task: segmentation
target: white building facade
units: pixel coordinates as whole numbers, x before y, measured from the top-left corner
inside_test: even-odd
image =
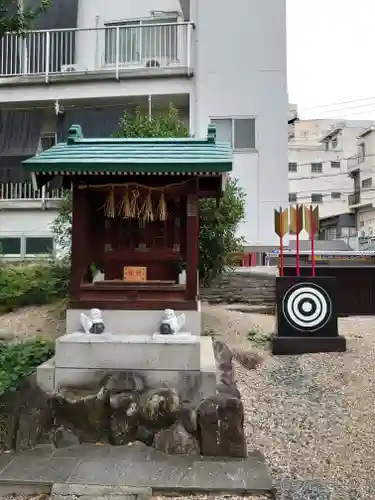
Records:
[[[327,239],[346,238],[352,238],[356,236],[356,226],[354,213],[349,206],[349,196],[353,188],[353,182],[348,175],[348,158],[357,154],[357,136],[369,125],[369,121],[347,121],[339,123],[334,120],[296,120],[289,132],[289,199],[290,203],[310,204],[319,206],[321,237]]]
[[[369,126],[358,135],[357,142],[358,153],[348,160],[348,173],[350,177],[351,185],[351,193],[349,196],[349,206],[355,216],[360,245],[363,248],[374,247],[375,243],[375,142],[375,126]]]
[[[286,15],[285,0],[233,0],[229,9],[226,3],[213,0],[144,0],[137,2],[114,0],[54,0],[51,8],[41,23],[41,30],[29,33],[24,39],[15,35],[8,35],[0,41],[0,169],[2,187],[0,205],[0,239],[36,232],[43,238],[50,233],[50,225],[56,214],[55,201],[62,195],[59,184],[49,186],[42,192],[30,195],[28,179],[24,178],[16,158],[23,159],[58,141],[64,141],[70,124],[79,123],[87,137],[107,136],[114,132],[124,111],[138,105],[150,114],[173,104],[189,127],[191,135],[205,136],[209,122],[216,123],[218,141],[231,141],[234,153],[233,176],[238,179],[246,194],[246,219],[238,231],[248,246],[273,246],[277,242],[273,222],[273,208],[286,205],[288,198],[288,182],[286,52]],[[21,222],[30,209],[30,202],[33,206],[32,222]],[[19,195],[14,185],[26,190],[28,195]],[[24,0],[25,5],[33,6],[36,0]]]

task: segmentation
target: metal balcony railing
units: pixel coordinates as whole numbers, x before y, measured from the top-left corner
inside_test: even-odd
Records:
[[[24,201],[41,200],[39,201],[48,200],[60,200],[63,195],[63,188],[52,188],[48,186],[35,191],[31,182],[25,182],[21,183],[0,183],[0,201]]]
[[[357,191],[352,192],[354,193],[349,194],[348,199],[348,205],[351,206],[355,205],[360,203],[361,195],[360,197],[360,192],[359,190]]]
[[[27,31],[23,36],[15,33],[6,34],[0,41],[0,77],[11,76],[21,76],[44,75],[46,82],[51,75],[61,74],[84,73],[111,70],[115,70],[117,77],[120,70],[141,68],[151,71],[157,68],[191,68],[191,52],[193,24],[189,22],[164,23],[116,25],[103,28],[50,30]]]

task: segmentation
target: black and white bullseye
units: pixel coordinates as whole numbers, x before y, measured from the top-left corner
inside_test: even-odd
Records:
[[[332,304],[331,299],[326,290],[314,283],[305,282],[296,284],[289,289],[283,298],[282,305],[283,314],[287,322],[294,328],[301,331],[308,331],[312,332],[322,329],[327,323],[331,317],[332,313]]]

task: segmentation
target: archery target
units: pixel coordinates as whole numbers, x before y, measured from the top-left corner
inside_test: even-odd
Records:
[[[330,297],[326,290],[315,283],[309,282],[300,282],[289,288],[285,294],[282,301],[282,306],[283,316],[290,326],[299,331],[313,332],[322,329],[329,321],[332,315],[332,302]]]

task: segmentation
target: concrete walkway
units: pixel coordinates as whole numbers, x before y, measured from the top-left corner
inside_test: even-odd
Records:
[[[3,490],[8,485],[11,492],[13,485],[35,485],[35,491],[40,491],[47,486],[51,486],[55,483],[95,484],[100,485],[120,485],[134,487],[149,487],[156,491],[194,492],[265,493],[272,491],[272,483],[262,455],[257,452],[242,460],[228,459],[212,459],[199,457],[169,456],[159,452],[140,443],[136,443],[130,446],[116,447],[108,445],[79,445],[53,451],[50,446],[44,446],[18,454],[6,454],[0,456],[0,489]]]

